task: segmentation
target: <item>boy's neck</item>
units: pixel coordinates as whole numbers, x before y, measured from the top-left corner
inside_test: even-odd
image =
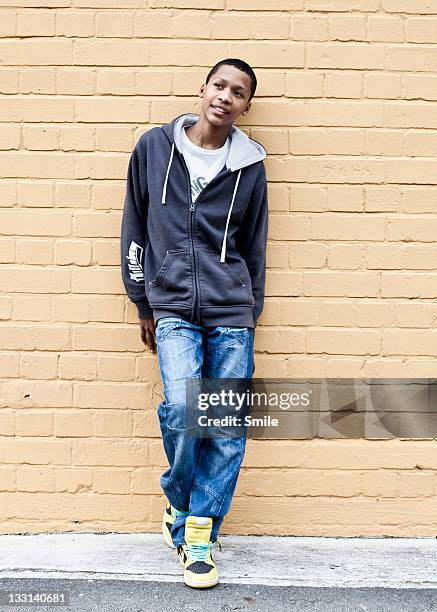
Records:
[[[230,130],[231,126],[214,126],[201,116],[196,123],[186,128],[186,133],[190,140],[197,146],[207,149],[218,149],[224,146]]]

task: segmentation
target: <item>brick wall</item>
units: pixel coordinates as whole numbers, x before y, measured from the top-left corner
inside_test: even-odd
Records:
[[[260,83],[251,111],[239,125],[266,147],[271,211],[266,304],[256,339],[256,376],[436,377],[437,329],[437,158],[437,4],[424,0],[149,0],[6,0],[0,12],[0,251],[2,261],[0,307],[0,532],[76,530],[159,531],[163,498],[158,479],[166,465],[155,412],[161,387],[157,362],[140,341],[136,310],[125,296],[119,269],[119,235],[128,157],[138,137],[148,128],[198,108],[197,91],[212,64],[224,57],[241,57],[254,66]],[[433,440],[320,440],[250,441],[230,515],[222,532],[323,535],[435,535],[437,530],[436,448]]]

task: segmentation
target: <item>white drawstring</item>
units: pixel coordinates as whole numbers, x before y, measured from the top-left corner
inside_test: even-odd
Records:
[[[225,231],[223,240],[222,245],[220,261],[221,263],[225,263],[226,246],[228,227],[236,194],[241,174],[241,170],[240,168],[237,178],[228,214],[227,218]]]
[[[172,143],[171,154],[167,169],[167,171],[164,183],[162,195],[162,199],[161,203],[166,205],[166,193],[168,178],[174,152],[175,143],[174,142]]]

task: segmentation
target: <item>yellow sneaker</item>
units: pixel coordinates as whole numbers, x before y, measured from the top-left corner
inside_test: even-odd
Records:
[[[162,533],[165,541],[168,546],[174,549],[176,548],[171,535],[171,529],[175,521],[177,516],[188,516],[188,511],[180,511],[173,507],[167,499],[166,507],[165,505],[162,521]]]
[[[217,568],[211,554],[211,549],[213,544],[210,540],[212,525],[212,518],[208,517],[204,517],[188,516],[185,523],[185,543],[177,547],[180,561],[184,568],[184,581],[188,586],[196,588],[205,588],[215,586],[218,582],[218,573]]]

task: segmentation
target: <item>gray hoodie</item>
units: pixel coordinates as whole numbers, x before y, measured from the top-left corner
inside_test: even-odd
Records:
[[[266,175],[263,160],[266,156],[265,149],[233,124],[229,133],[231,143],[227,162],[220,171],[202,190],[193,205],[189,172],[181,151],[182,127],[197,122],[199,115],[183,114],[160,127],[152,128],[138,140],[129,162],[126,194],[121,231],[121,269],[123,282],[130,300],[136,304],[140,319],[153,315],[155,322],[165,316],[179,316],[200,325],[211,327],[221,325],[255,327],[263,307],[265,278],[265,255],[267,238],[268,216]]]

